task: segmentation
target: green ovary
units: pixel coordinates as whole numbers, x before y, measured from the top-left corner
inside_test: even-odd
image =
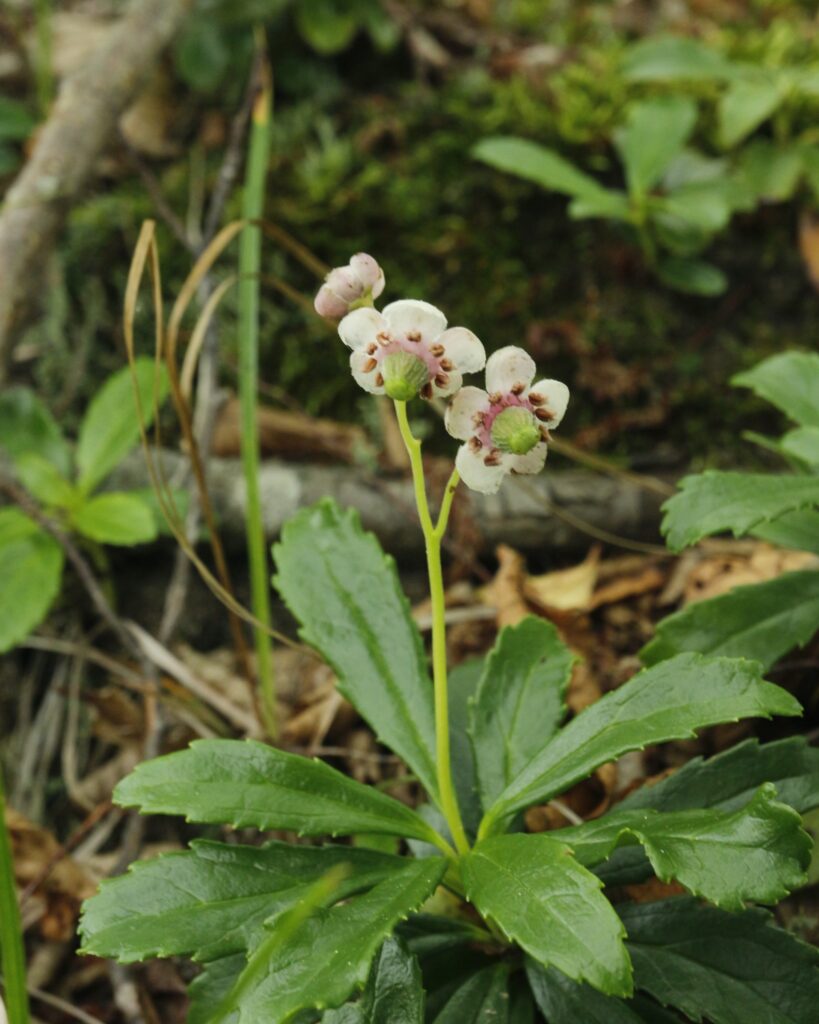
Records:
[[[502,451],[518,455],[528,454],[541,440],[541,432],[536,418],[530,411],[521,407],[504,409],[494,420],[491,430],[491,437],[494,445]]]
[[[429,381],[429,371],[425,362],[416,356],[404,351],[389,354],[383,359],[380,369],[384,379],[384,386],[387,395],[394,400],[401,401],[408,401],[416,397],[421,389]]]

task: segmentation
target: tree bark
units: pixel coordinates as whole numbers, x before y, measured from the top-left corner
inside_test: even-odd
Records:
[[[13,342],[35,302],[41,279],[40,272],[64,222],[66,214],[91,177],[98,159],[114,133],[120,116],[137,94],[159,54],[174,36],[192,0],[133,0],[122,20],[111,28],[108,38],[86,65],[63,81],[57,101],[40,134],[30,159],[8,192],[0,214],[0,386],[7,376]]]
[[[548,470],[534,477],[507,478],[497,495],[481,495],[461,487],[459,500],[467,499],[487,551],[501,542],[523,551],[586,550],[591,537],[551,512],[552,505],[600,529],[630,539],[659,541],[658,529],[662,497],[630,482],[580,470]],[[266,540],[276,539],[284,523],[300,509],[326,496],[358,510],[365,527],[374,532],[387,550],[398,555],[415,554],[424,546],[414,507],[411,482],[406,478],[379,476],[350,466],[327,466],[265,460],[259,472]],[[240,552],[245,542],[245,491],[240,460],[209,457],[207,466],[209,486],[225,545]],[[106,486],[112,490],[149,487],[143,455],[138,450],[113,474]],[[172,487],[185,460],[173,451],[162,452],[162,471]],[[438,496],[431,487],[431,497],[437,502]]]

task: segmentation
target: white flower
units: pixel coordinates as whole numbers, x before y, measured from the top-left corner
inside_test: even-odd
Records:
[[[365,253],[358,253],[351,258],[347,266],[334,268],[327,276],[314,301],[314,307],[320,316],[333,320],[338,320],[360,305],[372,305],[372,300],[381,294],[385,285],[385,277],[382,269],[374,258]]]
[[[520,348],[509,346],[492,353],[486,364],[486,391],[473,387],[464,387],[454,398],[447,411],[446,426],[451,435],[465,442],[457,452],[456,466],[466,486],[483,493],[496,493],[508,472],[531,474],[541,471],[545,461],[550,428],[557,427],[564,415],[569,401],[569,389],[560,381],[545,379],[532,384],[536,369],[533,359]]]
[[[444,314],[430,303],[408,299],[390,303],[381,313],[371,308],[360,308],[348,314],[339,325],[339,336],[352,350],[350,361],[353,377],[364,390],[374,394],[386,394],[393,399],[406,401],[419,394],[424,398],[452,395],[461,388],[464,373],[476,372],[484,367],[486,358],[483,345],[471,331],[462,327],[448,328]]]

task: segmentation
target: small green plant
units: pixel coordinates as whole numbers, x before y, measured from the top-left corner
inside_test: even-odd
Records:
[[[716,234],[726,227],[735,211],[747,206],[747,191],[740,188],[726,161],[709,158],[687,146],[697,119],[697,107],[691,99],[673,96],[638,102],[629,106],[624,124],[614,134],[613,143],[624,168],[625,190],[608,188],[554,151],[528,140],[514,137],[493,137],[482,140],[473,150],[475,156],[493,167],[532,181],[544,188],[570,196],[569,215],[576,219],[601,218],[625,225],[641,249],[645,261],[667,285],[681,291],[703,295],[719,294],[726,288],[725,274],[699,256]]]
[[[672,549],[678,551],[710,534],[730,530],[737,536],[749,534],[789,548],[819,553],[819,354],[792,352],[777,355],[734,377],[732,383],[750,389],[779,408],[798,425],[776,440],[751,436],[783,457],[791,472],[779,474],[710,471],[684,478],[679,493],[667,502],[663,530]],[[754,659],[766,669],[796,646],[807,643],[819,629],[819,569],[803,569],[760,584],[739,587],[720,597],[695,603],[663,621],[642,654],[644,662],[652,665],[685,650],[712,655],[740,655]]]
[[[426,544],[432,611],[432,674],[393,563],[352,513],[325,499],[288,522],[274,551],[276,588],[300,625],[300,636],[333,666],[340,689],[386,746],[400,756],[427,797],[415,809],[330,767],[253,741],[205,740],[141,765],[116,788],[115,802],[151,814],[183,815],[190,822],[356,841],[304,845],[276,840],[259,846],[194,839],[189,849],[137,864],[85,904],[81,926],[83,952],[130,962],[157,956],[188,956],[203,968],[190,987],[189,1024],[489,1024],[589,1024],[669,1024],[678,1010],[694,1022],[811,1024],[819,995],[819,955],[748,903],[772,904],[803,883],[812,845],[799,815],[819,803],[819,753],[797,738],[760,746],[754,740],[635,793],[600,819],[538,835],[524,832],[522,812],[559,796],[600,767],[626,753],[739,718],[799,715],[797,700],[763,678],[758,661],[682,653],[649,667],[568,722],[564,700],[574,659],[551,623],[532,617],[502,630],[489,656],[448,673],[440,546],[458,483],[495,493],[509,474],[540,471],[551,434],[567,409],[568,389],[556,380],[534,381],[535,364],[523,350],[508,346],[486,360],[480,340],[427,303],[405,299],[374,310],[384,280],[375,261],[361,254],[329,276],[317,302],[329,318],[347,311],[339,326],[356,380],[366,391],[391,396],[411,463],[417,506]],[[421,457],[406,403],[435,396],[450,398],[446,427],[462,444],[436,517],[430,511]],[[615,887],[654,876],[683,885],[691,895],[645,903],[628,903]],[[486,389],[462,386],[463,374],[480,371],[486,361]]]
[[[814,127],[800,131],[795,128],[797,112],[805,105],[819,106],[819,62],[784,63],[773,55],[770,61],[733,59],[695,39],[667,36],[645,39],[630,49],[623,63],[623,72],[629,82],[652,84],[660,83],[681,89],[703,84],[715,90],[716,144],[725,151],[733,151],[738,176],[754,197],[754,202],[787,200],[793,196],[801,184],[806,184],[816,198],[819,194],[819,138]],[[770,127],[768,136],[754,136],[758,129]]]
[[[232,0],[203,0],[192,14],[174,46],[173,56],[177,74],[191,87],[205,93],[214,93],[221,88],[229,87],[234,76],[240,76],[249,56],[249,29],[261,25],[267,27],[279,37],[290,33],[298,37],[316,54],[324,56],[334,55],[350,47],[360,34],[365,34],[377,50],[387,51],[394,47],[401,35],[398,25],[377,0]]]
[[[53,417],[32,391],[21,388],[10,389],[0,396],[0,451],[9,459],[14,475],[47,516],[84,543],[95,545],[129,546],[154,540],[160,527],[149,492],[97,492],[100,485],[137,443],[140,435],[134,386],[145,421],[151,423],[156,406],[165,398],[167,385],[165,371],[156,369],[150,359],[139,359],[136,366],[133,381],[128,367],[109,378],[89,405],[73,451]],[[65,552],[57,540],[20,507],[8,506],[0,509],[0,575],[4,581],[0,597],[0,652],[8,650],[30,633],[46,616],[61,588]]]

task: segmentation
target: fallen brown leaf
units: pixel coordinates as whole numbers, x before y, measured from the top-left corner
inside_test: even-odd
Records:
[[[314,460],[355,462],[368,445],[365,432],[361,427],[312,417],[300,412],[288,411],[261,406],[258,411],[258,424],[261,449],[264,454],[291,460]],[[221,408],[214,430],[211,450],[214,455],[228,457],[237,456],[241,449],[240,407],[237,398],[231,398]]]
[[[42,936],[49,941],[66,941],[73,936],[81,902],[92,895],[96,888],[95,880],[70,856],[60,857],[61,846],[50,832],[9,808],[6,812],[5,820],[10,833],[16,883],[22,888],[47,875],[35,891],[34,905],[40,910],[38,923]]]

